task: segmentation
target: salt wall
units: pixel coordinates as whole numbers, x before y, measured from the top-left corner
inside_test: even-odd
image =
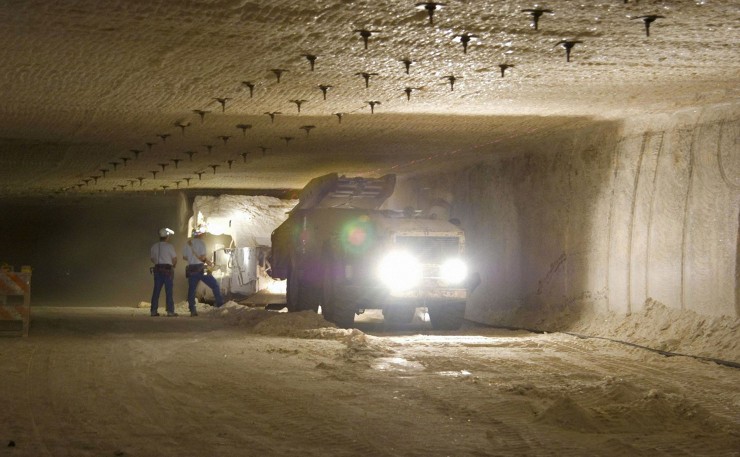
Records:
[[[738,225],[740,217],[740,152],[738,146],[740,106],[720,106],[617,122],[598,122],[522,138],[504,151],[497,147],[476,151],[482,159],[452,173],[426,172],[401,182],[399,195],[407,194],[410,202],[426,201],[427,207],[440,199],[449,202],[450,216],[460,219],[467,233],[469,256],[482,281],[470,300],[466,317],[479,322],[554,330],[566,328],[591,312],[634,313],[642,311],[647,303],[659,302],[667,307],[708,316],[740,316],[738,281]]]

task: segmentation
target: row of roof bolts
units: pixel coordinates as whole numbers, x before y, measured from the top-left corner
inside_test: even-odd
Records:
[[[529,14],[532,18],[532,25],[535,30],[539,30],[539,20],[545,14],[554,14],[553,10],[536,6],[532,8],[522,9],[521,12]],[[429,20],[429,24],[433,25],[434,15],[435,11],[443,8],[447,4],[438,2],[418,2],[415,7],[427,10]],[[650,27],[653,22],[660,18],[666,18],[662,15],[653,14],[633,17],[630,18],[643,20],[646,36],[650,37]],[[570,53],[575,44],[582,43],[580,40],[562,40],[556,43],[554,47],[561,46],[566,50],[566,61],[570,63]],[[463,45],[463,52],[467,54],[467,47],[471,40],[479,36],[467,32],[456,36],[452,37]],[[359,33],[364,42],[365,49],[367,49],[369,40],[373,33],[377,33],[379,31],[363,29],[357,29],[353,32]],[[501,76],[504,77],[504,73],[506,68],[514,67],[511,65],[501,64]],[[311,69],[313,70],[316,56],[306,56],[311,62]],[[407,73],[411,61],[403,60],[406,66]],[[629,0],[624,0],[623,3],[628,4]]]
[[[427,11],[429,24],[433,26],[435,12],[445,7],[446,3],[436,2],[418,2],[415,7]],[[554,10],[536,7],[520,10],[532,16],[532,26],[535,30],[539,30],[539,19],[546,14],[554,14]],[[658,14],[632,17],[631,19],[641,19],[644,24],[646,36],[650,37],[650,26],[655,20],[666,17]],[[561,40],[553,47],[562,46],[566,51],[566,62],[570,62],[571,51],[576,44],[584,43],[580,40]],[[463,52],[467,53],[468,45],[477,35],[467,32],[453,37],[463,45]],[[363,29],[357,29],[353,32],[358,33],[363,40],[364,48],[367,50],[371,36],[380,31]],[[80,188],[105,177],[110,170],[100,168],[101,175],[93,176],[78,183],[75,187]],[[365,87],[369,88],[370,78],[379,74],[370,72],[357,72],[355,76],[361,76],[365,82]],[[303,54],[310,64],[311,71],[315,71],[315,64],[318,56],[314,54]],[[248,88],[250,93],[250,98],[254,97],[255,82],[243,80],[242,84]],[[213,100],[220,104],[224,113],[229,97],[214,97]],[[399,61],[404,65],[406,74],[410,73],[410,68],[413,63],[412,59],[404,58]],[[270,69],[280,84],[282,74],[289,71],[285,69]],[[318,87],[326,101],[327,91],[334,86],[321,83]],[[450,83],[450,89],[454,92],[454,83],[461,78],[451,75],[443,77]],[[114,171],[121,163],[125,166],[130,157],[120,157],[121,162],[109,162]],[[308,100],[294,99],[288,101],[295,104],[300,115],[302,105]],[[506,70],[515,66],[514,64],[503,63],[499,65],[502,79]],[[197,109],[192,112],[197,114],[203,123],[206,114],[211,112],[206,110]],[[370,107],[372,115],[376,105],[380,105],[381,101],[372,100],[364,102]],[[420,88],[406,87],[403,91],[409,101],[412,93]],[[244,136],[247,130],[253,127],[249,124],[237,124],[236,128],[241,130]],[[269,116],[273,124],[276,115],[284,114],[279,111],[273,111],[263,113]],[[176,122],[175,126],[181,128],[183,134],[190,123]],[[306,125],[299,127],[308,135],[315,125]],[[140,177],[134,180],[128,180],[131,187],[138,181],[142,185],[145,178]],[[337,117],[340,124],[345,113],[338,112],[331,114]],[[170,134],[156,134],[165,143]],[[129,149],[137,159],[142,150]],[[231,136],[223,135],[218,137],[226,144]],[[295,137],[281,136],[287,145]],[[177,169],[182,159],[171,159]],[[270,148],[259,146],[264,156]],[[191,161],[195,151],[185,151]],[[159,163],[163,173],[169,163]],[[249,152],[243,152],[241,155],[245,163]],[[155,143],[147,142],[146,144],[150,152]],[[230,170],[235,160],[226,160]],[[211,164],[214,175],[219,164]],[[151,173],[154,180],[159,171],[154,169]],[[210,153],[214,145],[204,145]],[[125,189],[127,185],[119,185],[113,189]],[[177,189],[182,181],[173,181]],[[204,172],[194,172],[201,179]],[[191,178],[182,179],[189,185]],[[170,186],[162,185],[162,189],[166,191]],[[630,0],[623,0],[624,5]]]
[[[539,19],[545,14],[554,14],[554,10],[536,7],[520,10],[531,15],[533,28],[538,31]],[[418,2],[416,7],[427,11],[430,25],[433,25],[434,13],[447,5],[440,2]],[[560,40],[555,46],[562,45],[566,52],[566,61],[570,62],[571,51],[576,44],[584,43],[580,40]],[[659,18],[665,18],[661,15],[647,15],[631,18],[634,19],[642,19],[645,25],[646,35],[649,36],[650,24]],[[467,53],[467,46],[472,39],[477,38],[475,34],[464,33],[453,37],[463,44],[463,52]],[[358,29],[354,31],[360,34],[367,50],[369,39],[373,33],[378,33],[378,31]],[[365,82],[365,87],[369,88],[370,78],[379,74],[372,72],[356,72],[355,76],[361,76]],[[310,64],[311,71],[315,71],[315,64],[318,56],[314,54],[303,54]],[[282,74],[290,71],[286,69],[277,68],[269,70],[275,75],[277,83],[280,83]],[[215,97],[211,99],[219,103],[224,113],[227,102],[232,99],[228,97]],[[462,77],[449,75],[442,78],[448,81],[451,91],[454,91],[455,82]],[[333,86],[329,84],[318,84],[318,88],[322,93],[324,101],[327,97],[327,93]],[[297,113],[300,114],[302,105],[309,101],[302,99],[293,99],[288,101],[296,105]],[[409,74],[413,61],[407,57],[399,61],[404,65],[406,74]],[[252,99],[256,85],[253,81],[241,81],[248,89]],[[373,115],[375,106],[382,105],[382,101],[370,100],[365,102]],[[502,79],[507,69],[515,67],[514,64],[502,63],[499,66]],[[198,114],[203,124],[205,116],[212,111],[196,109],[191,112]],[[409,101],[413,92],[421,89],[414,87],[406,87],[403,91]],[[275,122],[275,117],[284,113],[277,111],[271,111],[262,113],[270,117],[271,123]],[[245,134],[247,130],[253,127],[249,124],[238,124],[234,126]],[[183,133],[190,123],[176,122],[175,126],[181,128]],[[308,134],[316,126],[310,125],[298,127]],[[345,112],[332,113],[341,124]],[[157,134],[164,142],[171,134]],[[230,136],[219,136],[225,143]],[[146,143],[150,150],[154,143]],[[628,0],[624,0],[624,4],[630,3]]]
[[[538,30],[538,26],[539,20],[545,13],[550,14],[554,14],[554,10],[538,7],[536,4],[535,7],[521,10],[521,12],[531,15],[532,19],[532,25],[535,30]],[[427,11],[429,19],[429,24],[433,26],[434,15],[435,11],[443,8],[447,4],[439,2],[420,2],[415,5],[417,9],[423,9]],[[650,37],[650,24],[659,18],[664,18],[664,16],[658,15],[644,15],[630,18],[632,19],[640,19],[644,22],[646,35]],[[365,30],[355,30],[360,33],[365,42],[365,48],[367,48],[368,38],[372,34]],[[623,0],[623,4],[628,4],[630,0]],[[634,0],[634,4],[638,1]]]
[[[545,13],[554,14],[554,10],[541,8],[521,9],[521,11],[531,14],[533,21],[533,29],[538,30],[539,19]],[[427,9],[429,16],[429,23],[433,24],[434,12],[447,4],[432,2],[422,2],[416,4],[417,8]],[[562,46],[566,52],[566,61],[570,62],[571,51],[576,44],[584,43],[580,40],[560,40],[555,46]],[[650,24],[659,18],[666,17],[661,15],[647,15],[631,18],[634,19],[642,19],[645,25],[646,35],[650,35]],[[478,35],[467,33],[453,37],[463,44],[463,53],[467,53],[468,44]],[[368,48],[369,39],[376,31],[356,28],[355,33],[359,33],[363,40],[365,49]],[[361,76],[365,82],[365,87],[369,89],[369,81],[372,76],[378,76],[378,73],[368,72],[356,72],[355,76]],[[283,74],[291,70],[277,68],[268,70],[276,76],[276,82],[280,83]],[[315,66],[318,56],[314,54],[302,54],[309,62],[311,71],[315,71]],[[327,84],[318,84],[318,89],[322,92],[323,100],[327,100],[327,92],[334,86]],[[225,112],[226,104],[232,98],[224,97],[215,97],[211,99],[220,103],[223,112]],[[248,88],[251,98],[253,98],[256,85],[253,81],[243,81],[242,84]],[[410,67],[414,62],[407,57],[398,61],[404,64],[406,74],[410,74]],[[503,79],[507,69],[515,67],[514,64],[503,63],[498,65]],[[449,76],[442,77],[449,82],[451,90],[454,90],[454,83],[461,77]],[[298,114],[301,114],[301,105],[309,100],[288,100],[296,105]],[[198,114],[203,123],[205,115],[211,112],[206,110],[197,109],[192,112]],[[406,87],[403,91],[409,101],[413,91],[420,88]],[[283,113],[279,111],[273,111],[263,113],[269,116],[274,124],[275,116]],[[382,103],[379,101],[365,101],[374,114],[374,107]],[[235,126],[240,129],[247,129],[252,127],[248,124],[240,124]],[[344,113],[333,113],[341,124]],[[175,125],[183,129],[191,124],[176,123]]]
[[[97,185],[99,180],[105,178],[112,171],[117,171],[119,166],[126,167],[129,161],[138,159],[143,150],[139,149],[130,149],[134,157],[121,156],[118,161],[112,161],[107,164],[112,167],[97,169],[102,174],[91,176],[81,180],[75,185],[60,189],[55,193],[65,192],[75,188],[80,189],[91,184]],[[129,186],[133,188],[137,181],[141,187],[146,177],[138,177],[134,179],[128,179],[128,185],[117,185],[112,190],[122,190]],[[157,163],[161,170],[151,170],[152,179],[156,179],[158,174],[166,170],[170,163]],[[188,187],[193,178],[187,176],[181,180],[172,182],[176,188],[180,189],[180,183],[185,182]],[[173,158],[169,160],[177,170],[180,164],[185,159]],[[272,148],[261,145],[256,147],[262,152],[263,158]],[[298,128],[305,131],[307,137],[315,125],[305,125]],[[233,159],[223,160],[230,171],[237,160]],[[286,136],[278,137],[285,142],[287,147],[295,137]],[[188,150],[184,152],[192,163],[196,151]],[[244,164],[247,160],[251,152],[246,151],[239,154]],[[241,124],[236,126],[241,129],[246,136],[246,131],[251,125]],[[171,134],[157,134],[164,144]],[[212,169],[214,175],[221,164],[209,164],[208,167]],[[207,173],[203,170],[192,173],[198,176],[198,180],[202,180],[202,176]],[[226,145],[231,136],[227,135],[218,136]],[[203,145],[209,154],[213,151],[214,145]],[[150,153],[156,144],[149,142],[146,144]],[[172,186],[162,185],[163,191],[168,189]]]
[[[118,161],[107,162],[111,168],[101,168],[97,170],[100,174],[83,179],[75,185],[60,189],[57,193],[64,192],[76,188],[80,189],[91,184],[97,185],[99,180],[107,177],[108,173],[117,171],[119,167],[126,167],[129,161],[138,159],[143,150],[139,149],[129,149],[134,157],[121,156]],[[158,174],[165,171],[171,161],[176,170],[184,159],[178,158],[172,158],[166,163],[157,163],[161,170],[151,170],[152,179],[156,179]],[[127,181],[132,188],[137,181],[142,186],[145,177],[138,177]],[[316,126],[312,125],[298,127],[308,136]],[[291,136],[280,136],[279,138],[285,142],[287,147],[295,138]],[[190,162],[194,161],[193,157],[198,151],[188,150],[182,153],[188,156]],[[180,181],[173,181],[177,189],[183,181],[189,186],[191,178],[187,177]],[[256,147],[262,152],[263,158],[271,148],[261,145]],[[246,163],[251,152],[246,151],[240,153],[243,163]],[[230,170],[237,161],[236,159],[223,160]],[[236,127],[242,129],[244,137],[251,125],[241,124]],[[157,134],[164,144],[172,134]],[[212,169],[214,175],[221,164],[209,164],[208,167]],[[231,136],[227,135],[218,136],[226,145]],[[206,171],[195,171],[194,174],[201,180]],[[209,154],[213,151],[214,145],[203,145]],[[156,143],[146,142],[149,152],[151,152]],[[128,185],[117,185],[113,190],[124,189]],[[171,186],[159,186],[166,190]]]
[[[547,14],[554,14],[554,10],[536,7],[520,10],[531,15],[533,29],[538,30],[540,16]],[[436,2],[421,2],[416,4],[416,8],[425,9],[428,13],[430,26],[432,25],[435,11],[443,8],[447,4]],[[561,46],[566,50],[566,62],[570,62],[571,52],[575,45],[584,42],[580,40],[559,40],[554,47]],[[468,32],[452,37],[463,45],[463,53],[467,53],[468,44],[478,36]],[[658,15],[645,15],[631,18],[640,19],[644,22],[647,37],[650,36],[650,25],[656,20],[666,16]],[[354,33],[359,33],[363,40],[365,49],[367,49],[370,37],[379,30],[355,29]],[[379,74],[371,72],[356,72],[355,76],[361,76],[365,82],[365,87],[369,88],[370,78]],[[315,71],[315,66],[318,56],[314,54],[302,54],[309,62],[311,71]],[[275,75],[277,84],[281,82],[282,75],[290,70],[279,68],[269,70]],[[242,84],[248,88],[251,98],[253,98],[256,85],[253,81],[243,81]],[[327,84],[319,84],[318,88],[322,93],[324,101],[327,97],[327,91],[334,86]],[[408,58],[398,60],[404,65],[406,74],[409,74],[411,65],[415,62]],[[231,98],[223,97],[215,97],[211,100],[217,101],[221,106],[223,112],[225,112],[226,102]],[[514,64],[502,63],[499,66],[502,79],[507,69],[515,67]],[[454,91],[454,83],[461,77],[449,76],[442,77],[450,83],[450,89]],[[301,113],[301,105],[308,100],[289,100],[290,103],[296,104],[297,112]],[[210,111],[197,109],[192,111],[200,116],[202,123],[204,118]],[[406,87],[403,91],[409,101],[413,91],[420,88]],[[380,105],[381,101],[365,101],[373,114],[375,105]],[[263,113],[271,117],[271,122],[274,122],[275,116],[283,113],[278,111]],[[342,116],[346,113],[333,113],[341,124]],[[237,125],[236,128],[242,128],[246,125]],[[184,125],[175,124],[180,127]],[[625,5],[628,0],[624,0]]]
[[[82,180],[75,185],[62,188],[54,193],[56,194],[65,193],[76,188],[78,191],[91,184],[96,185],[100,179],[105,178],[107,173],[111,170],[105,169],[101,169],[102,175],[91,176]],[[116,191],[124,190],[129,187],[134,188],[137,182],[141,188],[144,182],[147,178],[142,176],[132,179],[126,179],[128,184],[120,184],[112,187],[111,190]],[[172,181],[175,189],[179,189],[183,181],[188,188],[193,177],[184,177],[181,179]],[[208,171],[200,170],[192,174],[197,175],[199,182],[203,176]],[[222,165],[218,164],[211,164],[207,166],[213,170],[213,174],[216,174],[216,170]],[[229,159],[224,162],[228,164],[228,168],[231,169],[236,160]],[[163,184],[158,187],[165,191],[173,187],[169,185]],[[155,179],[160,170],[153,170],[149,172],[153,175],[151,179]],[[163,172],[169,164],[165,163],[157,164],[161,167]],[[241,154],[246,164],[246,157],[248,153]],[[98,189],[98,192],[104,192],[104,189]],[[180,161],[179,159],[175,163]]]

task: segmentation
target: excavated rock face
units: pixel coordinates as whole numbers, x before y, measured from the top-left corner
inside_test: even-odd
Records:
[[[398,165],[422,160],[426,166],[447,167],[449,161],[437,159],[521,135],[535,129],[557,128],[574,116],[619,119],[639,114],[668,111],[723,102],[737,103],[740,76],[737,24],[740,14],[734,1],[561,1],[538,5],[510,0],[456,1],[435,10],[432,25],[426,10],[406,1],[317,0],[310,2],[283,1],[139,2],[92,0],[76,2],[10,1],[0,5],[1,72],[0,195],[160,191],[181,188],[301,188],[310,178],[329,172],[380,174]],[[535,31],[532,13],[522,9],[552,9],[541,14]]]

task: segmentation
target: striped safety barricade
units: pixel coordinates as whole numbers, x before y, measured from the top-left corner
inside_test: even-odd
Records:
[[[0,333],[28,336],[30,321],[30,291],[31,271],[30,267],[23,267],[20,272],[15,272],[10,268],[4,266],[0,271],[0,321],[19,321],[22,325],[21,330],[9,329],[4,325],[0,328]],[[23,300],[18,300],[21,296]]]

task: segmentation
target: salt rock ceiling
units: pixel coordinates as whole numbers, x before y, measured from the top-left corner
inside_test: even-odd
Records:
[[[99,0],[35,1],[0,1],[0,83],[3,87],[0,108],[0,197],[108,194],[115,192],[165,192],[177,189],[268,189],[301,187],[314,176],[333,171],[350,174],[408,173],[460,164],[519,144],[530,137],[590,122],[719,103],[737,103],[740,84],[739,7],[736,1],[571,1],[450,0],[440,3],[378,0],[248,1],[244,0],[162,1]]]

